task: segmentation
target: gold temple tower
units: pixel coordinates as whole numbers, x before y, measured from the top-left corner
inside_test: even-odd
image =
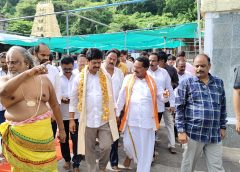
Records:
[[[31,36],[38,37],[61,37],[61,35],[57,19],[55,14],[51,14],[53,15],[48,15],[39,17],[35,17],[33,23]],[[35,16],[49,13],[54,13],[54,7],[52,2],[50,1],[52,0],[47,0],[44,2],[40,2],[37,4]]]

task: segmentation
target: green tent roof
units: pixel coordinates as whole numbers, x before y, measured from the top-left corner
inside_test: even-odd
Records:
[[[8,44],[13,45],[28,46],[32,46],[36,45],[40,43],[45,43],[49,46],[51,50],[58,52],[67,52],[68,49],[71,52],[77,51],[83,48],[98,48],[102,50],[108,50],[113,48],[122,49],[141,50],[145,49],[158,48],[175,48],[181,46],[186,46],[186,44],[177,39],[186,38],[197,38],[197,23],[188,23],[186,24],[159,28],[148,30],[132,30],[123,32],[96,34],[83,35],[64,37],[40,38],[36,38],[16,36],[17,37],[12,36],[8,38],[8,36],[2,37],[0,33],[0,43]]]

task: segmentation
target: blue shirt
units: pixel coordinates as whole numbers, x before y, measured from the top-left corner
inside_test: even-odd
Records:
[[[182,81],[179,86],[177,91],[176,98],[176,125],[179,132],[186,132],[189,137],[194,140],[199,142],[208,143],[217,143],[221,141],[220,129],[226,129],[227,117],[226,110],[226,101],[224,88],[223,81],[216,77],[209,74],[209,81],[207,85],[200,81],[198,77],[194,76],[188,78]]]

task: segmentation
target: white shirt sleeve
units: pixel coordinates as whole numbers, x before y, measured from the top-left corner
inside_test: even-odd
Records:
[[[168,91],[169,89],[170,96],[169,97],[170,107],[175,107],[175,98],[173,88],[171,84],[171,79],[167,71],[166,70],[165,78],[166,76],[166,80],[165,85],[166,83],[165,87]]]
[[[78,112],[77,108],[78,104],[78,88],[80,80],[80,76],[78,75],[76,75],[73,81],[72,90],[71,88],[70,97],[69,112]]]
[[[57,99],[60,105],[61,103],[61,86],[60,81],[60,77],[57,73],[57,75],[55,75],[55,86],[54,86],[56,94]]]
[[[122,111],[124,106],[126,102],[126,86],[128,81],[129,83],[129,75],[124,78],[122,86],[120,91],[119,94],[117,102],[117,105],[116,116],[119,117],[121,112]]]

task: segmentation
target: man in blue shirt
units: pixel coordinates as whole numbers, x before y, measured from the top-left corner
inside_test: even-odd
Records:
[[[178,133],[179,142],[188,146],[184,151],[181,169],[182,172],[190,172],[194,171],[197,160],[201,154],[202,150],[206,158],[206,162],[208,171],[216,171],[220,172],[224,171],[222,164],[222,142],[221,142],[225,135],[226,125],[227,121],[226,106],[226,101],[224,87],[222,80],[210,74],[209,71],[211,66],[209,57],[203,53],[194,58],[195,75],[184,80],[180,84],[177,91],[176,100],[176,122]]]

